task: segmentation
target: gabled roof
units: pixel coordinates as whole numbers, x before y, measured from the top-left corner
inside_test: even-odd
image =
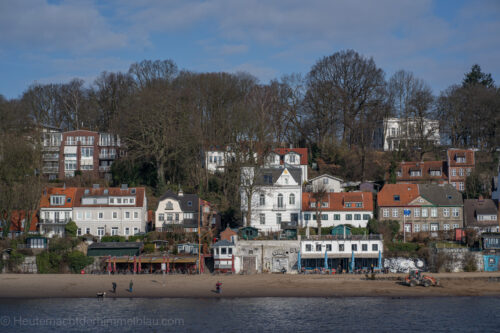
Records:
[[[386,184],[378,194],[377,201],[379,206],[404,206],[408,204],[412,201],[419,196],[419,190],[417,184]],[[395,196],[399,196],[399,201],[395,200]]]
[[[330,211],[373,211],[373,194],[370,192],[342,192],[336,193],[328,192],[325,196],[326,200],[328,200],[328,207],[323,207],[322,210],[323,212]],[[310,206],[310,202],[315,202],[314,193],[308,192],[303,192],[302,197],[302,211],[310,211],[314,212],[315,208]],[[362,207],[346,207],[344,203],[350,202],[354,203],[359,202],[363,203]]]
[[[182,211],[185,212],[193,212],[197,213],[198,211],[198,200],[199,198],[197,194],[188,194],[184,193],[181,195],[175,193],[169,190],[169,191],[165,192],[159,200],[159,202],[163,201],[170,198],[179,202]],[[191,202],[191,206],[187,203]]]
[[[40,208],[72,208],[74,204],[75,200],[76,192],[77,188],[72,187],[66,188],[51,187],[43,190],[42,192],[42,196],[40,200]],[[62,195],[67,196],[63,205],[51,205],[49,197],[53,195]]]
[[[256,178],[255,183],[256,185],[267,186],[274,185],[283,173],[286,168],[292,177],[296,181],[298,185],[302,184],[301,178],[302,174],[301,170],[299,168],[295,168],[289,167],[285,168],[279,167],[281,168],[262,168],[258,170],[258,175],[254,178]],[[265,176],[272,176],[272,184],[268,183],[264,181]]]
[[[225,240],[221,240],[212,245],[212,247],[231,246],[233,246],[236,245],[232,242]]]
[[[407,180],[411,181],[426,180],[448,180],[447,169],[447,161],[424,161],[422,162],[401,162],[400,165],[401,176],[397,176],[397,181]],[[416,171],[421,171],[421,176],[411,176],[410,171]],[[432,171],[437,171],[437,170],[441,171],[441,176],[434,176],[429,173]]]
[[[446,184],[439,185],[435,184],[418,184],[419,192],[421,196],[435,205],[442,206],[463,206],[463,201],[462,194],[458,191],[452,185]]]
[[[466,227],[473,226],[495,226],[499,225],[499,221],[498,217],[499,213],[494,201],[490,199],[466,199],[464,202],[464,221]],[[477,215],[497,215],[497,220],[492,221],[490,220],[485,221],[483,220],[477,220]]]
[[[275,151],[274,152],[280,155],[285,155],[291,152],[294,152],[300,155],[300,164],[303,165],[307,165],[308,163],[308,149],[306,148],[277,148],[273,150]]]
[[[447,155],[449,162],[450,167],[469,166],[474,166],[475,162],[474,151],[469,149],[448,149],[447,151]],[[465,163],[457,163],[456,158],[457,157],[465,157]]]
[[[342,183],[344,180],[340,178],[327,174],[322,174],[322,175],[315,177],[311,179],[309,179],[309,182],[312,182],[318,179],[324,178],[324,177],[336,180]]]

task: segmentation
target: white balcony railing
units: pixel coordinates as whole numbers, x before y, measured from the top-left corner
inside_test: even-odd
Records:
[[[278,211],[283,211],[287,209],[286,205],[285,204],[281,205],[276,204],[274,205],[273,206],[273,210]]]
[[[116,154],[99,154],[99,159],[116,159]]]

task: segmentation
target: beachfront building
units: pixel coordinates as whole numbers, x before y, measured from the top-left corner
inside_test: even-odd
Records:
[[[499,209],[496,203],[491,199],[485,199],[481,197],[478,199],[468,199],[464,200],[464,227],[468,229],[474,229],[480,234],[484,232],[499,232],[500,229],[498,217]]]
[[[40,201],[39,220],[39,229],[41,234],[50,237],[57,235],[59,236],[63,236],[65,232],[65,226],[69,221],[73,219],[73,211],[76,195],[76,188],[68,188],[65,187],[61,188],[44,188]]]
[[[77,234],[82,235],[89,234],[95,236],[101,237],[105,235],[129,236],[138,234],[146,231],[147,213],[147,199],[144,187],[128,187],[125,183],[120,187],[110,188],[106,188],[95,185],[91,188],[77,188],[75,198],[73,209],[73,219],[78,227]]]
[[[449,184],[386,184],[378,194],[377,200],[378,204],[378,217],[380,221],[395,220],[400,223],[400,230],[409,233],[428,232],[447,231],[463,227],[463,203],[462,194]]]
[[[357,227],[366,227],[368,222],[373,216],[374,204],[372,192],[352,192],[326,193],[323,199],[319,200],[315,199],[315,194],[310,192],[306,192],[302,194],[302,208],[301,225],[305,227],[317,227],[317,205],[321,205],[320,213],[321,217],[321,226],[327,228],[347,224]]]
[[[212,245],[212,254],[214,262],[214,270],[220,272],[234,272],[235,270],[234,262],[235,244],[232,242],[225,240],[221,240]]]
[[[332,176],[327,174],[323,174],[323,175],[313,178],[309,180],[306,186],[306,190],[309,192],[318,192],[318,190],[323,190],[327,192],[342,192],[344,189],[343,180],[337,177]]]
[[[345,235],[338,235],[336,236],[325,236],[320,238],[303,240],[300,245],[300,259],[301,257],[300,267],[305,270],[321,268],[328,269],[334,269],[340,272],[352,272],[356,270],[370,270],[373,264],[373,268],[381,268],[382,264],[381,261],[383,253],[383,240],[381,235]]]
[[[252,226],[264,232],[279,231],[283,223],[293,226],[298,226],[302,203],[302,170],[298,168],[286,167],[281,167],[262,168],[246,167],[242,168],[241,173],[241,184],[240,188],[241,208],[243,216],[243,224]],[[249,204],[251,211],[250,221],[247,221],[247,213],[249,209]]]
[[[298,267],[298,262],[300,246],[300,241],[296,240],[245,240],[239,239],[235,244],[234,261],[235,273],[251,274],[258,273],[280,273],[284,270],[288,273],[296,272]]]

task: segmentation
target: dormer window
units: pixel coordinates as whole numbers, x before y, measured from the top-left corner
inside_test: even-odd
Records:
[[[52,196],[50,197],[50,201],[51,205],[64,205],[65,201],[65,197],[64,195],[62,196]]]
[[[264,175],[264,183],[266,184],[270,184],[274,183],[272,181],[272,175],[268,174],[269,175]]]
[[[291,154],[289,159],[290,161],[290,163],[295,163],[295,155],[293,154]]]
[[[192,201],[188,201],[187,204],[189,207],[192,207]]]
[[[421,170],[411,170],[410,172],[410,176],[413,177],[420,177],[421,175]]]
[[[169,210],[173,210],[173,206],[172,202],[168,201],[166,204],[166,208],[164,209]]]
[[[400,195],[394,195],[393,198],[394,201],[398,201],[399,203],[400,199]]]
[[[465,156],[462,156],[456,155],[456,162],[459,163],[466,163],[466,161]]]

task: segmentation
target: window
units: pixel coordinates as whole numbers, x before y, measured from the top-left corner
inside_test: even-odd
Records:
[[[192,219],[194,218],[194,214],[192,213],[184,213],[183,215],[184,219]]]
[[[323,200],[321,203],[321,207],[326,208],[330,207],[329,206],[329,203],[327,202],[323,202]]]
[[[349,203],[345,203],[345,207],[349,208],[352,207],[352,203],[348,202]]]
[[[97,230],[98,236],[104,236],[104,227],[98,227]]]
[[[414,231],[416,232],[420,232],[420,224],[414,224]]]
[[[64,205],[65,201],[65,196],[52,196],[50,197],[51,205]]]
[[[172,213],[168,213],[166,214],[167,218],[167,222],[172,222],[173,220],[173,215]]]
[[[389,209],[383,209],[383,217],[389,217]]]
[[[98,219],[103,219],[104,217],[104,213],[102,212],[98,212]]]
[[[453,224],[453,229],[458,229],[459,228],[459,224]]]
[[[338,220],[336,221],[340,220],[340,214],[334,214],[334,220]]]
[[[291,154],[289,157],[290,163],[295,163],[295,155]]]
[[[328,214],[321,214],[321,220],[325,220],[324,221],[328,220]]]
[[[329,180],[328,178],[324,178],[323,180],[323,184],[326,184],[324,185],[328,184]]]
[[[398,217],[398,209],[394,208],[393,210],[392,208],[392,217]]]
[[[310,202],[310,206],[311,208],[315,208],[316,207],[316,203],[314,202]]]
[[[264,206],[265,204],[265,196],[264,194],[260,194],[259,201],[260,206]]]
[[[361,214],[354,214],[354,220],[361,220]]]
[[[140,231],[140,229],[136,227],[134,227],[134,235],[139,233]]]
[[[123,204],[128,204],[128,198],[123,198]]]
[[[456,176],[456,169],[454,168],[452,168],[451,172],[452,170],[452,176]]]
[[[86,234],[90,234],[90,228],[86,228]]]
[[[420,208],[415,208],[414,211],[414,217],[420,217]]]
[[[288,184],[289,180],[288,177],[284,177],[284,180],[285,184]]]
[[[352,214],[346,214],[346,220],[352,220]]]
[[[448,224],[444,224],[443,226],[445,231],[451,230],[450,229],[450,225]]]
[[[283,196],[280,192],[280,194],[278,194],[277,201],[277,207],[279,208],[283,208],[284,204],[283,206]]]
[[[317,252],[321,252],[322,251],[322,247],[321,243],[316,243],[316,250]]]
[[[362,251],[368,251],[368,244],[362,244]]]
[[[422,225],[422,231],[427,232],[429,230],[428,225],[429,224],[425,223],[423,224]]]
[[[464,175],[464,169],[463,168],[459,168],[459,174],[462,178]]]
[[[175,213],[175,221],[177,221],[178,223],[179,219],[179,213]]]
[[[339,244],[339,252],[343,252],[344,250],[344,244]]]
[[[363,220],[367,220],[366,221],[370,219],[370,215],[368,214],[363,214]]]
[[[438,231],[439,229],[439,224],[437,223],[431,223],[430,230],[433,231]]]
[[[82,147],[81,150],[81,156],[82,158],[89,157],[93,157],[93,148],[91,147]]]
[[[464,190],[464,184],[465,183],[461,182],[459,184],[459,190],[462,191]]]
[[[116,212],[112,212],[112,217],[113,219],[117,219],[118,217],[118,213]]]
[[[427,218],[428,216],[428,209],[426,208],[422,208],[422,217]]]
[[[332,245],[330,244],[326,244],[326,250],[327,252],[331,252],[332,250]]]
[[[261,214],[259,215],[260,223],[261,225],[265,225],[265,214]]]
[[[405,224],[404,228],[405,232],[407,232],[411,233],[412,227],[411,229],[411,224],[407,223],[408,224]]]
[[[459,217],[459,208],[452,208],[452,216],[455,217]]]
[[[130,229],[131,228],[127,227],[125,229],[125,235],[129,235],[130,231]]]
[[[305,213],[304,216],[304,220],[308,221],[309,220],[311,219],[311,214],[309,213]]]
[[[114,198],[110,198],[110,203],[113,204],[114,204]]]
[[[378,244],[372,244],[372,251],[378,251]]]
[[[130,198],[130,204],[135,204],[135,198]]]
[[[86,211],[85,214],[85,218],[86,220],[90,220],[92,215],[92,212],[90,211]]]
[[[118,227],[112,227],[111,234],[112,235],[118,235]]]
[[[227,249],[225,247],[221,247],[221,255],[224,254],[228,253],[227,252]]]
[[[277,224],[281,224],[282,218],[282,217],[281,213],[277,213],[276,216],[276,222]]]
[[[80,236],[82,235],[82,230],[83,229],[79,228],[77,230],[77,235]]]
[[[134,219],[138,219],[139,217],[139,213],[138,212],[134,212]]]
[[[117,200],[117,204],[121,204],[122,203],[122,199],[120,198],[115,199]]]
[[[228,248],[228,254],[232,254],[232,248]]]
[[[355,207],[358,208],[362,208],[363,207],[363,203],[359,202],[357,202],[356,204],[355,202]]]
[[[187,204],[190,208],[192,205],[192,201],[188,201]]]
[[[125,213],[125,219],[130,219],[130,213],[131,212],[127,211]]]
[[[421,175],[421,170],[413,170],[411,171],[410,172],[410,176],[413,177],[420,177]]]
[[[212,163],[212,156],[209,156],[209,162]]]
[[[160,213],[159,215],[158,213],[158,220],[160,221],[164,221],[164,214]]]
[[[357,244],[352,244],[351,247],[352,252],[353,251],[357,251]]]
[[[305,251],[307,252],[311,252],[312,250],[312,245],[310,244],[306,244],[305,247]]]
[[[431,208],[431,217],[437,217],[437,208]]]
[[[83,220],[83,212],[79,211],[77,213],[77,220]]]
[[[400,195],[394,195],[393,197],[394,201],[400,201]]]
[[[443,208],[443,216],[445,217],[449,217],[450,215],[450,209],[448,208]]]

